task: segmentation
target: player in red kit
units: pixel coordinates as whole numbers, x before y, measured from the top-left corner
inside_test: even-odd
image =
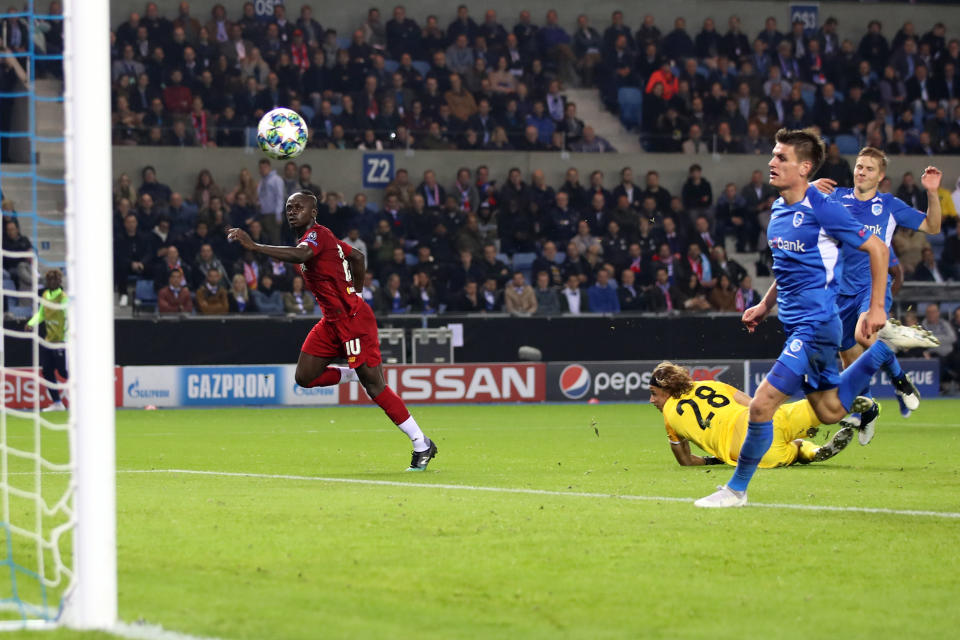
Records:
[[[365,273],[365,260],[363,254],[337,239],[328,228],[316,223],[317,198],[310,192],[299,192],[290,196],[286,202],[286,217],[300,239],[295,247],[265,245],[254,242],[245,231],[236,228],[228,229],[228,239],[240,243],[244,248],[287,262],[298,264],[306,286],[314,295],[322,312],[322,319],[313,327],[303,344],[296,368],[296,383],[303,387],[328,386],[358,380],[371,398],[412,441],[413,453],[409,471],[422,471],[437,454],[437,447],[422,431],[401,400],[384,380],[376,319],[360,295]],[[346,358],[349,367],[338,367],[330,364],[337,358]]]

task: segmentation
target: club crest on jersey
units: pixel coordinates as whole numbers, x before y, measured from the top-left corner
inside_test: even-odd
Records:
[[[874,203],[871,207],[871,211],[873,215],[877,216],[881,215],[883,211],[883,207],[882,203]]]
[[[307,235],[306,240],[309,241],[314,241],[314,243],[317,239],[317,233],[316,231],[312,231]]]
[[[802,349],[803,343],[800,339],[795,339],[789,344],[789,348],[791,352],[796,353]]]
[[[793,218],[793,227],[800,227],[803,221],[804,216],[803,212],[795,212]]]

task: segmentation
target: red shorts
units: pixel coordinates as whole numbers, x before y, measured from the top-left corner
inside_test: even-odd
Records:
[[[350,368],[356,368],[364,364],[375,368],[382,362],[376,320],[370,307],[365,303],[360,306],[356,316],[341,319],[335,322],[327,322],[326,318],[320,320],[311,330],[305,340],[301,350],[307,354],[322,358],[345,358]]]

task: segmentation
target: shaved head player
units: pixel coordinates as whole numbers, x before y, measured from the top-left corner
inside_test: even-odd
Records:
[[[333,385],[358,380],[371,398],[410,439],[413,445],[413,453],[409,471],[422,471],[437,454],[437,447],[422,431],[397,394],[385,384],[375,316],[361,296],[366,263],[362,253],[337,239],[328,228],[316,223],[317,199],[312,193],[301,191],[290,196],[286,201],[285,212],[290,225],[300,238],[295,247],[273,246],[255,243],[246,232],[237,228],[228,229],[228,239],[240,243],[244,248],[290,263],[298,264],[306,286],[314,295],[324,316],[311,330],[303,344],[296,368],[296,383],[307,388]],[[348,367],[331,366],[332,361],[339,358],[347,359]]]

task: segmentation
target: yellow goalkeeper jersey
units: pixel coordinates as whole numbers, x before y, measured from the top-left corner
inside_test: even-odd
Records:
[[[685,440],[692,442],[708,454],[734,466],[747,431],[749,408],[734,401],[736,388],[721,382],[704,382],[695,384],[692,390],[679,398],[669,398],[663,408],[665,426],[670,442],[675,444]],[[806,399],[785,404],[778,408],[773,419],[774,440],[758,466],[762,468],[771,468],[790,465],[796,461],[800,450],[795,441],[806,436],[809,429],[820,424],[812,407]]]
[[[735,433],[739,432],[738,450],[746,429],[748,407],[735,402],[734,397],[737,389],[730,385],[715,381],[695,383],[691,391],[678,398],[669,398],[664,405],[663,413],[666,430],[671,443],[678,443],[686,439],[695,444],[710,455],[730,464],[736,459],[731,456],[731,445]]]

